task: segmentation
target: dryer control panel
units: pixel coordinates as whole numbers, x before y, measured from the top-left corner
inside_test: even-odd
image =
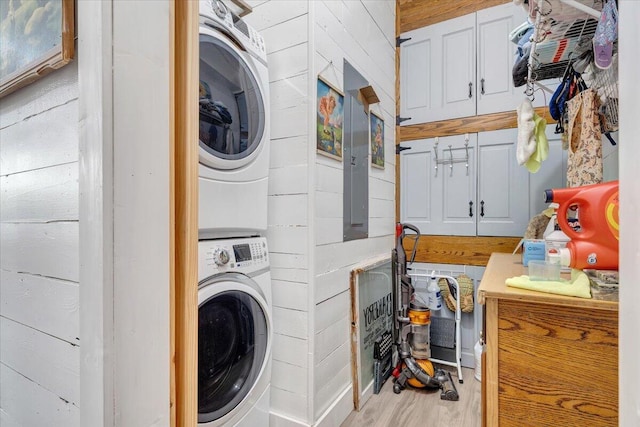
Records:
[[[266,238],[260,237],[252,237],[250,238],[224,239],[222,240],[203,240],[199,241],[199,263],[198,267],[199,275],[199,280],[218,273],[235,271],[249,275],[253,272],[269,267],[268,251]]]
[[[245,21],[230,10],[222,0],[200,0],[199,11],[201,17],[206,17],[211,25],[213,24],[226,31],[245,47],[254,52],[262,59],[266,61],[266,52],[263,37],[253,28],[248,25]]]

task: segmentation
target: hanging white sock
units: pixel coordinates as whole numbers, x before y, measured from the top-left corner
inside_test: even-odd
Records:
[[[519,165],[524,165],[536,149],[536,141],[534,133],[535,128],[534,113],[533,105],[529,99],[527,97],[517,108],[518,137],[517,142],[516,156]]]

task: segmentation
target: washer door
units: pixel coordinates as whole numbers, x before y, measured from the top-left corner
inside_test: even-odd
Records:
[[[246,54],[220,32],[201,27],[199,39],[200,56],[199,65],[200,84],[199,97],[199,132],[200,162],[209,167],[217,169],[233,169],[241,167],[252,161],[256,156],[265,131],[265,100],[253,69],[245,59]]]
[[[198,423],[212,422],[228,414],[246,398],[256,383],[267,361],[267,356],[270,346],[268,342],[269,330],[266,303],[256,287],[233,281],[214,279],[200,285],[199,296],[198,367]],[[244,281],[250,280],[243,275]],[[225,274],[232,277],[237,275]]]

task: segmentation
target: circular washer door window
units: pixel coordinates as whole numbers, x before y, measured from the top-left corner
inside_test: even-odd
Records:
[[[203,423],[212,421],[222,417],[234,409],[247,395],[257,380],[266,358],[268,332],[266,318],[263,308],[251,295],[240,291],[225,291],[211,297],[199,306],[198,353],[198,422]]]
[[[243,166],[253,159],[262,140],[265,129],[265,109],[263,96],[254,74],[237,47],[230,42],[205,34],[200,34],[199,41],[200,52],[199,67],[199,132],[200,162],[212,168],[231,169]]]

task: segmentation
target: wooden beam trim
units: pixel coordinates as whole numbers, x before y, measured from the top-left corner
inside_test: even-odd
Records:
[[[481,266],[485,266],[493,252],[512,253],[522,237],[499,237],[465,236],[422,235],[418,242],[414,262]],[[402,243],[409,259],[414,247],[414,239],[406,238]]]
[[[198,3],[173,0],[174,18],[172,88],[174,105],[172,110],[173,136],[172,142],[173,154],[172,164],[174,168],[172,173],[173,203],[172,256],[174,276],[172,280],[172,340],[171,347],[174,351],[173,366],[175,372],[173,380],[175,388],[171,397],[175,407],[171,414],[176,427],[195,426],[197,422],[197,360],[198,326],[197,278],[198,243],[197,215],[198,197],[198,157],[197,144],[182,143],[186,141],[196,141],[198,133],[198,61],[199,55],[198,32]]]
[[[456,135],[512,128],[517,128],[517,115],[516,111],[508,111],[499,113],[446,120],[406,126],[397,126],[397,134],[396,145],[402,142],[413,140]],[[534,112],[546,120],[548,124],[556,122],[550,115],[547,107],[537,107]]]
[[[458,0],[454,1],[444,0],[398,0],[396,3],[399,10],[399,33],[402,33],[458,17],[494,6],[510,2],[512,0],[485,0],[481,1],[473,0]]]

